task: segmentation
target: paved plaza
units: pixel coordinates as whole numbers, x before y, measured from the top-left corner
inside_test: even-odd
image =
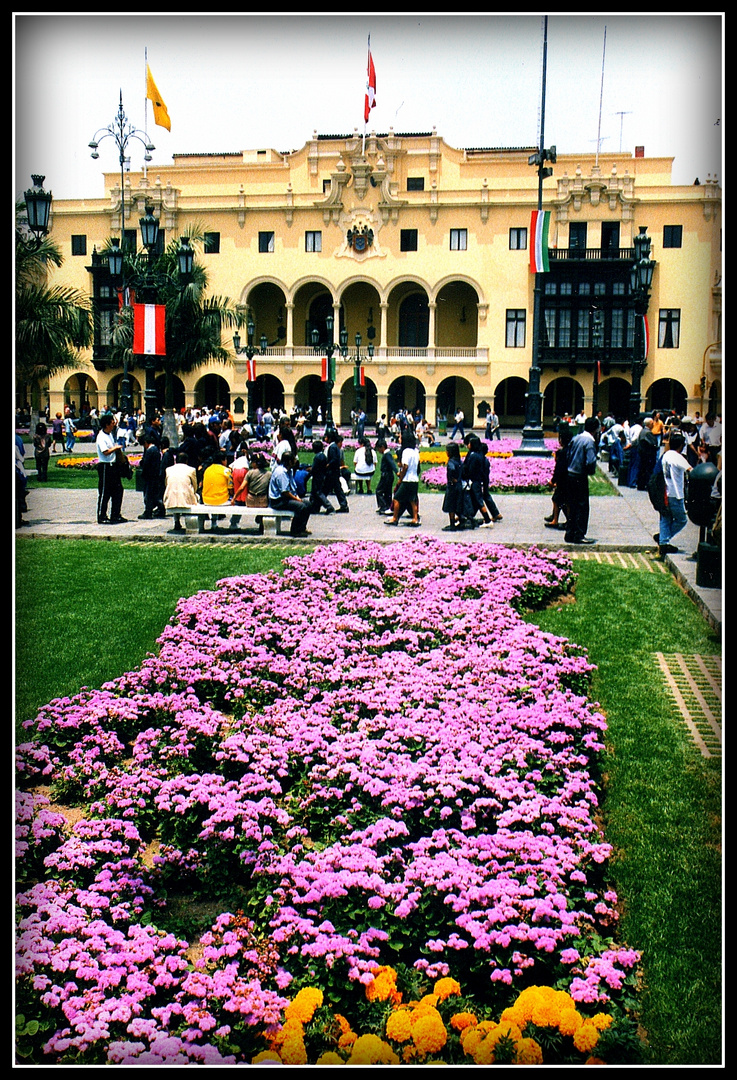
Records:
[[[492,528],[443,532],[448,520],[442,511],[443,494],[423,494],[420,498],[421,528],[409,528],[407,516],[395,528],[385,525],[386,518],[376,513],[375,496],[354,494],[349,497],[350,514],[312,515],[308,526],[313,542],[329,542],[360,539],[387,542],[421,533],[456,543],[498,543],[521,547],[535,545],[569,550],[578,557],[596,558],[643,565],[651,562],[656,549],[653,538],[659,522],[646,493],[619,486],[616,496],[592,497],[589,534],[597,543],[585,548],[566,544],[563,533],[546,527],[543,520],[551,511],[550,495],[499,495],[494,497],[504,519]],[[144,498],[127,482],[122,511],[128,522],[114,526],[96,524],[96,491],[34,487],[29,493],[25,526],[17,530],[17,535],[109,539],[144,542],[253,543],[275,542],[273,522],[267,523],[265,536],[258,536],[253,529],[230,533],[226,515],[221,532],[199,534],[195,527],[184,534],[172,534],[173,520],[139,520]],[[697,567],[695,556],[699,540],[699,528],[690,522],[676,540],[680,552],[666,556],[665,564],[719,633],[722,625],[722,589],[696,585]],[[300,545],[304,542],[285,536],[277,538],[280,543]]]

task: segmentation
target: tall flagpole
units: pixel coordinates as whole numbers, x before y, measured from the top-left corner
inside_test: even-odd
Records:
[[[607,29],[605,25],[604,30],[604,36],[602,60],[601,83],[597,138],[596,151],[596,165],[598,168],[599,162],[599,156],[601,140],[601,124],[604,78],[605,55],[606,49],[606,37]]]
[[[148,91],[148,72],[147,51],[147,47],[144,47],[144,84],[145,88],[144,103],[144,131],[147,131],[147,113]],[[144,160],[143,173],[144,177],[147,177],[147,166]]]
[[[367,66],[367,72],[366,93],[368,93],[368,85],[370,65],[370,33],[368,39]],[[362,157],[365,156],[365,146],[367,125],[366,114],[364,117],[364,124],[362,146]]]

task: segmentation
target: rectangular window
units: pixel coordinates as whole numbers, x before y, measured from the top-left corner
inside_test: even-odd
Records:
[[[590,312],[580,309],[577,314],[577,348],[588,348],[590,345]]]
[[[415,229],[404,229],[400,231],[400,251],[418,251],[418,231]]]
[[[506,313],[506,347],[511,348],[521,348],[525,347],[526,313],[525,309],[508,309]]]
[[[321,252],[322,248],[321,241],[322,236],[321,231],[305,231],[305,252]]]
[[[587,222],[571,222],[569,226],[569,250],[585,250],[587,237]]]
[[[71,250],[72,256],[86,256],[87,252],[86,235],[71,235]]]
[[[204,254],[215,254],[220,252],[220,232],[206,232],[204,235]]]
[[[115,323],[117,312],[111,309],[99,311],[97,315],[99,326],[99,344],[103,346],[109,346],[112,342],[112,333]]]
[[[625,313],[623,309],[612,308],[611,313],[611,344],[612,348],[623,348],[625,345]]]
[[[408,177],[407,182],[407,191],[424,191],[424,177]]]
[[[619,258],[619,253],[620,227],[619,222],[602,222],[601,231],[601,254],[602,258]]]
[[[454,251],[463,250],[467,250],[467,229],[450,229],[450,250]]]
[[[509,229],[509,250],[527,250],[527,227],[514,227]]]
[[[259,253],[274,253],[274,232],[259,232]]]
[[[665,225],[663,232],[663,248],[682,248],[682,225]]]
[[[661,309],[659,315],[658,347],[670,349],[679,347],[680,329],[680,309]]]
[[[332,183],[331,179],[323,179],[322,186],[323,194],[328,195],[331,190],[331,183]]]
[[[126,229],[124,232],[121,247],[124,250],[135,253],[137,250],[138,235],[136,229]]]

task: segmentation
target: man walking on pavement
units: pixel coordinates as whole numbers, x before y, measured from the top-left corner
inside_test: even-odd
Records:
[[[598,421],[595,417],[589,417],[584,424],[584,430],[573,438],[569,444],[567,457],[569,513],[565,535],[566,542],[576,544],[592,544],[597,542],[586,535],[589,522],[589,477],[596,472]]]

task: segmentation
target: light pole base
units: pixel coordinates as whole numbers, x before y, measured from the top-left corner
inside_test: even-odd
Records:
[[[513,451],[513,456],[531,456],[550,457],[552,452],[545,444],[543,428],[537,427],[523,428],[522,441],[519,447]]]

